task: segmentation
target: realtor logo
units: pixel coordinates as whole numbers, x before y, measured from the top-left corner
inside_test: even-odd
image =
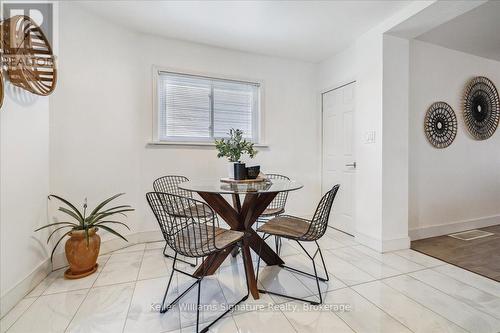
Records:
[[[35,2],[15,2],[11,1],[7,2],[2,1],[1,10],[1,19],[4,20],[17,15],[27,16],[31,18],[41,29],[50,44],[53,45],[53,3]]]
[[[57,72],[55,64],[55,57],[51,45],[54,38],[53,19],[53,2],[21,2],[9,1],[0,7],[2,11],[1,34],[1,54],[2,66],[11,85],[21,88],[35,94],[45,96],[50,94],[55,88],[57,77]]]

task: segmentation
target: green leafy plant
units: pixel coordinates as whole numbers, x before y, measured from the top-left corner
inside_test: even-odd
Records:
[[[254,144],[250,142],[243,138],[243,131],[239,129],[230,129],[229,133],[229,138],[223,138],[219,140],[215,140],[216,149],[218,150],[218,158],[224,157],[228,158],[230,162],[236,162],[240,161],[241,156],[246,153],[252,158],[258,153],[254,148]]]
[[[84,230],[88,247],[89,241],[89,229],[96,227],[101,228],[127,241],[128,240],[109,225],[122,225],[131,230],[125,223],[111,219],[109,219],[118,214],[126,216],[126,212],[135,211],[130,205],[121,205],[104,209],[107,204],[113,200],[124,194],[122,193],[114,195],[98,204],[88,215],[87,212],[87,199],[85,199],[83,206],[83,211],[80,211],[75,205],[61,197],[56,195],[49,195],[48,199],[55,198],[64,203],[68,207],[59,207],[58,210],[64,213],[73,219],[75,221],[64,221],[48,224],[35,230],[35,232],[50,227],[57,226],[57,228],[51,232],[47,240],[47,244],[57,231],[69,228],[71,230],[65,230],[65,232],[56,243],[51,254],[51,261],[52,261],[55,250],[64,237],[68,235],[73,231]]]

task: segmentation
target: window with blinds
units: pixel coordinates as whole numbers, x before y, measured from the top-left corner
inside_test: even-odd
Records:
[[[216,138],[227,137],[228,133],[231,128],[243,130],[245,138],[258,143],[259,90],[261,86],[257,83],[246,82],[159,71],[157,83],[158,113],[158,141],[212,141]]]

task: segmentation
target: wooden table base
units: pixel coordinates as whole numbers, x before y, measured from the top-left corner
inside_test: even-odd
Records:
[[[261,248],[261,258],[265,261],[267,265],[275,265],[284,264],[283,260],[265,242],[252,228],[257,219],[276,196],[278,192],[270,193],[247,193],[242,206],[238,194],[233,194],[233,207],[219,193],[199,192],[197,193],[213,208],[215,212],[225,220],[232,230],[242,231],[245,232],[242,251],[243,259],[246,269],[249,289],[254,299],[259,299],[259,294],[254,269],[251,257],[250,248],[257,254]],[[208,256],[193,275],[201,276],[206,268],[207,262],[213,261],[210,270],[206,271],[206,275],[212,275],[231,252],[236,245],[214,254]]]

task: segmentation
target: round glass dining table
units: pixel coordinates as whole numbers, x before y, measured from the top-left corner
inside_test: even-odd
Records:
[[[221,181],[191,180],[177,185],[181,189],[198,193],[203,200],[230,226],[231,230],[244,231],[245,235],[242,246],[242,254],[247,276],[249,290],[255,299],[260,298],[250,252],[250,247],[256,253],[260,253],[261,258],[269,265],[284,265],[283,261],[279,256],[255,231],[252,226],[276,196],[279,192],[288,192],[300,189],[303,185],[295,181],[273,179],[259,182],[239,183],[226,183]],[[237,244],[207,257],[193,275],[200,276],[204,273],[210,275],[214,274],[218,268]],[[232,198],[232,205],[221,195],[230,194]],[[241,204],[240,195],[245,195]],[[211,263],[209,268],[207,263]]]

